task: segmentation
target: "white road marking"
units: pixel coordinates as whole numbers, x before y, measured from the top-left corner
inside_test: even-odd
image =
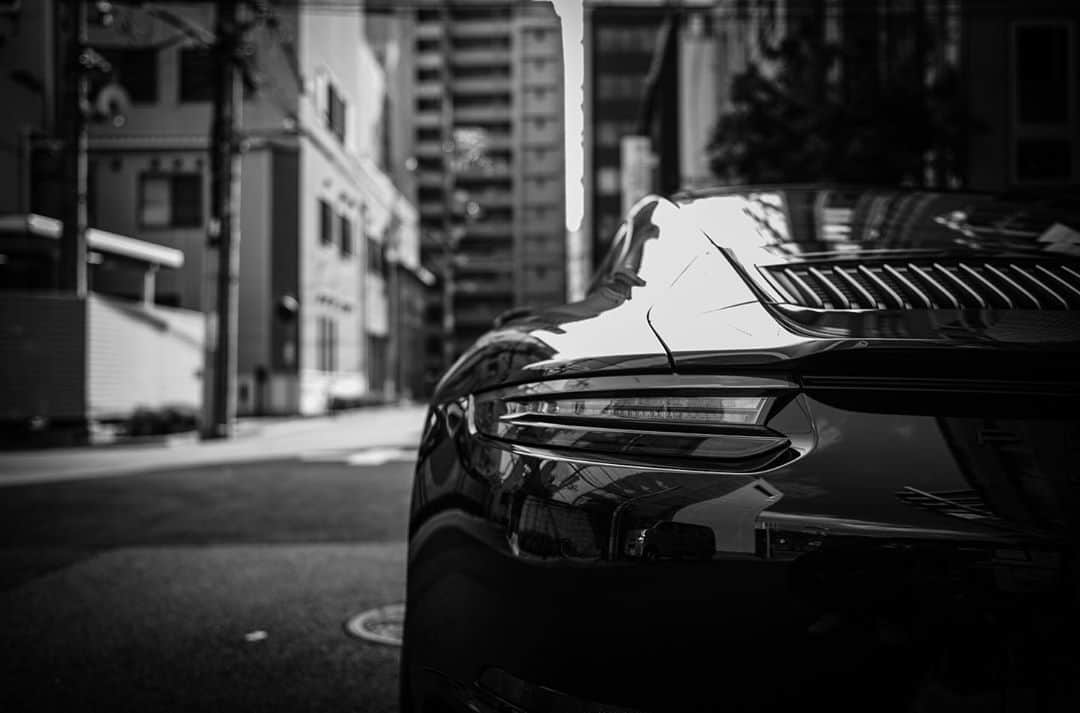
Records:
[[[374,448],[357,451],[351,450],[316,451],[301,454],[299,459],[305,462],[334,463],[341,463],[352,466],[375,466],[396,461],[410,461],[415,460],[416,454],[414,450],[405,448]]]

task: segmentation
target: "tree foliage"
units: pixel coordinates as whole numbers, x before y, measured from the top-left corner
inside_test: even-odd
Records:
[[[967,132],[976,126],[964,109],[956,71],[943,68],[927,83],[921,66],[871,81],[841,83],[842,71],[853,66],[840,48],[803,33],[788,36],[769,50],[760,64],[751,64],[733,79],[730,89],[731,108],[720,116],[714,128],[709,148],[710,165],[715,176],[727,182],[835,181],[864,183],[920,185],[925,182],[927,160],[948,173]]]

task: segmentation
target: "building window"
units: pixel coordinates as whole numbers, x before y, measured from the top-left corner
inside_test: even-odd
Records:
[[[1072,142],[1066,139],[1038,139],[1028,138],[1016,140],[1015,149],[1015,174],[1017,182],[1026,183],[1055,182],[1069,182],[1072,175]]]
[[[327,128],[337,137],[340,142],[344,143],[346,136],[346,126],[347,106],[345,101],[336,88],[332,83],[327,83],[326,116]]]
[[[635,121],[602,121],[597,123],[597,143],[603,146],[619,146],[623,136],[634,135],[637,127]]]
[[[336,320],[327,316],[319,316],[316,323],[316,347],[317,369],[326,372],[333,372],[337,370],[338,362],[337,357],[338,337]]]
[[[1074,132],[1077,99],[1075,57],[1075,28],[1071,22],[1064,21],[1019,22],[1013,25],[1012,48],[1012,70],[1013,178],[1016,183],[1027,184],[1072,182],[1078,172],[1074,162],[1077,147]]]
[[[155,174],[141,174],[139,192],[139,222],[141,227],[153,228],[158,227],[199,227],[203,225],[203,179],[201,174]]]
[[[419,98],[416,102],[416,111],[421,112],[436,111],[440,109],[441,105],[441,99],[437,98]]]
[[[319,199],[319,236],[320,244],[325,245],[330,245],[334,244],[333,225],[334,220],[332,206],[324,199]]]
[[[477,66],[461,65],[454,67],[452,73],[455,79],[489,79],[509,78],[511,74],[509,67],[501,66]]]
[[[384,276],[386,271],[385,256],[383,250],[383,245],[370,236],[366,238],[367,252],[367,258],[368,272],[373,275]]]
[[[1048,23],[1033,25],[1018,25],[1015,31],[1016,120],[1023,124],[1058,124],[1068,120],[1070,111],[1070,28],[1064,23]]]
[[[339,215],[339,222],[340,244],[340,252],[343,257],[347,257],[353,254],[352,224],[346,215]]]
[[[511,45],[509,37],[454,37],[451,43],[454,50],[468,51],[473,50],[508,50]]]
[[[646,53],[650,53],[656,41],[658,33],[657,28],[652,26],[624,27],[607,26],[609,27],[599,27],[597,31],[597,47],[604,52],[632,51]]]
[[[637,99],[641,97],[643,89],[641,79],[632,75],[603,75],[598,78],[596,94],[597,99],[608,100],[614,100]]]
[[[151,48],[118,48],[103,48],[99,51],[111,65],[116,82],[123,86],[133,104],[138,104],[158,102],[158,50]]]
[[[179,98],[181,102],[208,102],[213,100],[215,64],[210,48],[198,47],[189,47],[180,49]]]

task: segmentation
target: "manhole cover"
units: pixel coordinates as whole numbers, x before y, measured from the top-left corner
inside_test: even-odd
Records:
[[[369,641],[396,646],[401,646],[403,625],[405,610],[405,604],[391,604],[361,613],[349,619],[346,623],[346,630],[350,635]]]

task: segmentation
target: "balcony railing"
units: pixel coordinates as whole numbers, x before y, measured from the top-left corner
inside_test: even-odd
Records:
[[[416,97],[442,97],[445,93],[445,85],[439,81],[423,81],[416,84],[415,93]]]
[[[438,157],[443,155],[443,145],[441,141],[426,140],[416,142],[416,155],[424,157]]]
[[[431,51],[417,53],[415,61],[417,67],[422,68],[439,68],[443,66],[444,62],[444,58],[443,53]]]
[[[458,94],[484,94],[509,93],[512,89],[512,84],[509,76],[497,75],[486,77],[455,78],[452,83],[453,91]]]
[[[442,124],[442,113],[439,111],[417,112],[414,116],[414,122],[415,126],[427,128],[428,127],[440,127]]]
[[[444,28],[442,23],[422,22],[416,25],[415,35],[417,39],[437,39],[443,36],[444,32]]]
[[[507,49],[460,49],[453,51],[452,64],[468,66],[487,65],[505,65],[511,62],[511,51]]]
[[[417,172],[417,179],[420,186],[427,187],[442,186],[444,182],[444,175],[442,171],[430,170],[421,170]]]
[[[476,106],[454,106],[453,113],[454,120],[459,123],[473,121],[483,121],[507,119],[512,114],[512,105],[508,103],[506,104],[492,104]]]
[[[469,237],[501,237],[505,236],[508,239],[512,238],[513,232],[513,224],[509,221],[485,221],[481,220],[468,226],[465,233]]]
[[[467,21],[459,20],[452,23],[450,31],[452,37],[465,38],[480,37],[505,38],[509,37],[511,27],[509,21],[503,20],[485,19],[487,20],[471,20]]]

